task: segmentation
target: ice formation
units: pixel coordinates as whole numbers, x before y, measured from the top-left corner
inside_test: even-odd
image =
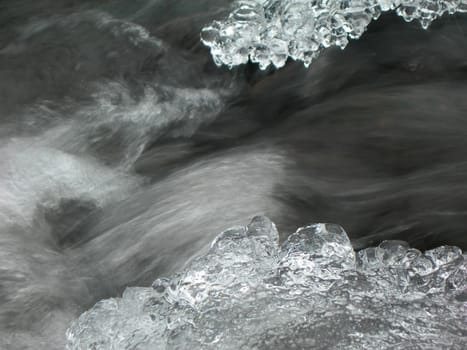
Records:
[[[437,18],[446,13],[467,12],[467,0],[236,0],[235,9],[224,21],[216,21],[202,30],[201,39],[204,44],[210,47],[211,53],[216,64],[232,67],[244,63],[249,59],[258,64],[262,70],[272,65],[278,68],[284,66],[288,58],[301,61],[308,67],[323,49],[332,46],[337,46],[344,49],[350,39],[358,39],[373,19],[377,19],[383,12],[394,10],[407,21],[418,20],[425,29]]]
[[[282,245],[278,245],[278,233],[273,223],[265,217],[255,217],[248,226],[229,229],[218,236],[207,253],[196,259],[184,270],[168,279],[160,278],[149,288],[127,288],[122,297],[99,302],[72,324],[67,333],[67,349],[333,349],[464,349],[467,342],[467,257],[458,247],[444,246],[422,253],[399,241],[386,241],[376,247],[354,252],[347,234],[340,226],[332,224],[316,224],[300,228]]]

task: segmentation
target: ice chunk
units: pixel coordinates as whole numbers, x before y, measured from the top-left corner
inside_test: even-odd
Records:
[[[394,10],[407,21],[418,20],[425,29],[436,19],[446,13],[467,12],[467,0],[301,0],[237,0],[233,11],[225,21],[216,21],[202,30],[201,39],[204,44],[210,47],[215,64],[232,67],[246,62],[250,59],[264,69],[271,65],[281,68],[289,57],[303,62],[308,67],[324,48],[335,46],[344,49],[350,39],[358,39],[364,32],[371,21],[378,18],[382,12]]]
[[[67,349],[283,349],[322,349],[326,348],[345,349],[464,349],[467,340],[466,285],[467,278],[466,257],[457,247],[442,247],[422,253],[400,241],[388,241],[355,253],[345,232],[340,226],[332,224],[315,224],[298,229],[281,247],[278,243],[278,233],[274,224],[266,217],[255,217],[248,226],[238,226],[221,233],[206,254],[196,259],[184,270],[169,278],[159,278],[148,288],[128,288],[121,298],[101,301],[72,324],[67,333]]]

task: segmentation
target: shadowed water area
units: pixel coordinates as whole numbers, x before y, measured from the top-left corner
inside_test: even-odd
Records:
[[[352,41],[344,51],[334,48],[325,51],[308,69],[290,60],[283,69],[261,71],[251,63],[231,70],[214,66],[208,49],[199,42],[202,26],[229,14],[231,1],[105,0],[101,1],[5,0],[0,2],[0,349],[63,349],[69,323],[101,299],[121,295],[126,286],[149,286],[157,278],[174,273],[205,251],[218,233],[234,225],[246,225],[255,215],[265,215],[275,222],[283,242],[297,227],[316,222],[334,222],[345,228],[354,249],[363,249],[389,239],[399,239],[422,251],[447,244],[467,249],[467,15],[453,15],[439,19],[427,30],[388,13],[372,24],[359,41]]]

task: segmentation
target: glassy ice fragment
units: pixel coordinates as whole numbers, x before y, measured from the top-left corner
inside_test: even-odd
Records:
[[[370,22],[377,19],[384,12],[395,10],[406,22],[417,20],[426,30],[434,20],[447,13],[467,12],[467,0],[332,0],[324,1],[302,0],[236,0],[234,4],[234,9],[228,18],[223,21],[217,21],[203,29],[201,36],[202,42],[209,47],[216,64],[232,67],[246,62],[250,59],[264,69],[271,65],[277,68],[283,67],[289,57],[294,60],[302,61],[306,66],[310,65],[323,49],[334,46],[344,49],[350,39],[358,39],[365,31]]]

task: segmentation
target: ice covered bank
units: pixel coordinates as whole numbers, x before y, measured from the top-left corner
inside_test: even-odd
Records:
[[[350,39],[358,39],[365,31],[370,22],[378,18],[383,12],[394,11],[406,21],[418,20],[425,29],[436,19],[447,13],[467,12],[467,0],[236,0],[233,11],[225,21],[216,21],[204,28],[201,35],[203,43],[209,47],[214,60],[217,65],[235,66],[246,62],[250,59],[264,69],[271,65],[279,68],[283,66],[288,58],[301,61],[307,66],[316,58],[322,50],[331,46],[345,47]]]
[[[208,252],[195,260],[183,271],[167,279],[157,279],[150,288],[127,288],[122,298],[101,301],[75,321],[67,332],[67,349],[341,349],[463,349],[467,343],[467,258],[459,248],[444,246],[422,253],[399,241],[386,241],[376,247],[354,252],[347,234],[340,226],[332,224],[316,224],[298,229],[284,244],[278,245],[278,233],[273,223],[264,217],[255,217],[247,227],[236,227],[219,234]]]

